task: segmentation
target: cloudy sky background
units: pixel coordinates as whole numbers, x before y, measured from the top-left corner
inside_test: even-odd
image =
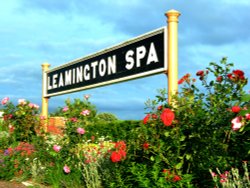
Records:
[[[41,106],[42,84],[41,64],[46,61],[51,64],[52,68],[90,54],[166,25],[165,12],[171,9],[175,9],[181,12],[179,19],[179,78],[186,73],[191,73],[194,77],[197,70],[204,69],[210,61],[219,62],[222,57],[227,56],[229,62],[235,63],[235,68],[244,70],[247,77],[250,77],[250,21],[250,0],[219,0],[215,1],[195,0],[190,1],[182,0],[99,0],[90,1],[76,0],[9,0],[1,3],[0,11],[0,98],[8,96],[14,103],[22,97]],[[52,97],[49,101],[50,112],[63,105],[66,99],[82,98],[86,94],[90,94],[92,103],[96,105],[99,112],[110,112],[122,119],[140,119],[144,117],[144,104],[147,99],[154,99],[158,89],[167,87],[167,79],[165,75],[157,75],[150,77],[117,84],[60,96]]]

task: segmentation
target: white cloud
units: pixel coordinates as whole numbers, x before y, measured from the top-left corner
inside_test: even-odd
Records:
[[[41,97],[41,64],[46,60],[54,67],[93,53],[154,29],[166,25],[166,18],[163,14],[170,9],[175,9],[181,12],[179,20],[179,77],[188,72],[194,75],[197,70],[205,68],[210,61],[219,61],[224,56],[228,56],[228,60],[235,63],[236,67],[243,70],[250,77],[249,58],[250,35],[249,12],[250,1],[246,0],[227,0],[215,1],[195,0],[191,2],[170,0],[166,1],[158,0],[135,0],[127,1],[101,0],[81,2],[74,0],[47,1],[41,0],[21,0],[19,1],[7,1],[2,4],[0,14],[0,38],[0,72],[1,94],[6,95],[32,99],[34,103],[40,103]],[[65,98],[73,98],[82,97],[84,93],[90,93],[97,106],[104,110],[111,110],[126,118],[140,116],[144,113],[144,103],[148,98],[152,98],[157,94],[156,90],[167,86],[167,78],[164,74],[151,77],[67,95],[51,98],[51,106],[63,105]]]

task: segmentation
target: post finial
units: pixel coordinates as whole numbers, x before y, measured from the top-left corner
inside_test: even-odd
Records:
[[[50,65],[48,62],[44,62],[41,66],[42,66],[42,70],[45,71],[47,71],[49,69]]]
[[[181,15],[180,12],[179,12],[176,10],[172,9],[168,11],[165,13],[165,15],[168,19],[168,23],[171,22],[178,22],[178,17]]]

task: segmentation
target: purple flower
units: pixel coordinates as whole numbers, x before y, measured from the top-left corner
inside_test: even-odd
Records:
[[[9,150],[7,148],[4,152],[5,157],[6,156],[9,155]]]

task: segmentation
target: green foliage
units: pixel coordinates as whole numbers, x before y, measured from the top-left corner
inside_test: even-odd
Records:
[[[59,115],[65,118],[66,122],[65,132],[64,139],[68,142],[72,144],[75,144],[80,143],[84,140],[82,140],[82,135],[77,132],[77,129],[80,128],[85,129],[89,126],[93,126],[95,122],[96,111],[96,107],[90,103],[88,99],[82,100],[78,99],[74,99],[74,102],[71,102],[69,98],[68,100],[65,101],[66,106],[62,108],[60,108],[60,111],[56,114]]]
[[[100,113],[96,115],[98,116],[96,117],[99,121],[103,122],[101,121],[106,122],[112,122],[118,120],[118,119],[114,114],[105,112],[104,113]]]
[[[182,88],[178,95],[174,97],[173,107],[167,103],[165,90],[159,90],[159,93],[154,100],[148,100],[146,103],[146,108],[148,112],[141,125],[136,127],[130,131],[130,138],[127,143],[128,147],[128,152],[126,161],[119,167],[120,176],[124,177],[124,181],[126,185],[141,187],[208,187],[213,185],[208,169],[211,168],[219,168],[225,170],[234,166],[239,166],[242,160],[249,160],[250,147],[249,142],[249,125],[250,119],[246,117],[249,112],[249,95],[245,93],[243,89],[247,82],[243,72],[239,70],[231,70],[232,64],[227,63],[227,59],[223,58],[220,64],[212,63],[206,70],[197,72],[197,76],[201,82],[201,87],[196,87],[196,80],[191,78],[191,75],[187,74],[181,80]],[[240,118],[240,128],[233,128],[232,121],[236,118]],[[240,111],[235,112],[231,109],[235,106],[240,107]],[[168,175],[162,174],[162,170],[168,172]],[[171,120],[172,113],[174,113],[174,121]],[[164,112],[168,113],[163,116]]]
[[[164,126],[161,122],[161,109],[159,112],[159,105],[162,108],[170,108],[166,102],[166,93],[163,89],[155,100],[147,101],[146,105],[150,110],[150,115],[146,123],[146,127],[141,128],[139,136],[141,145],[146,141],[150,147],[143,154],[144,159],[142,162],[150,166],[150,161],[160,162],[164,168],[169,169],[181,176],[188,174],[192,174],[194,178],[193,183],[200,187],[209,185],[211,181],[210,175],[207,170],[212,167],[217,167],[224,169],[234,166],[238,166],[242,160],[249,160],[249,152],[250,148],[249,141],[249,120],[244,116],[248,113],[249,105],[249,95],[246,95],[242,88],[247,84],[247,80],[240,70],[231,71],[232,64],[228,64],[224,57],[220,64],[210,63],[210,67],[203,71],[198,71],[197,74],[203,87],[201,89],[195,86],[195,79],[192,79],[188,73],[178,82],[183,84],[182,91],[174,99],[173,106],[171,108],[174,112],[175,118],[171,126]],[[240,106],[242,118],[240,117],[243,126],[238,130],[233,130],[231,121],[235,118],[239,116],[230,109],[234,106]],[[138,148],[136,152],[142,152]],[[145,158],[148,158],[148,162],[146,162]]]
[[[6,128],[3,129],[8,130],[8,131],[12,140],[12,142],[15,141],[27,141],[27,142],[31,141],[36,132],[36,129],[39,127],[40,123],[40,117],[38,116],[39,112],[38,110],[38,106],[23,99],[19,99],[19,104],[15,105],[11,102],[8,101],[3,107],[3,117],[4,121],[2,122],[2,126]]]
[[[201,90],[194,86],[194,82],[191,82],[192,78],[187,79],[182,89],[185,91],[178,96],[178,106],[176,109],[176,114],[179,122],[178,124],[185,135],[187,139],[185,143],[189,153],[191,154],[189,162],[184,163],[195,173],[205,175],[197,181],[202,181],[207,178],[205,172],[210,167],[217,167],[225,169],[233,165],[239,165],[242,160],[246,160],[248,151],[250,150],[249,139],[247,135],[249,135],[249,131],[247,131],[249,123],[247,120],[240,131],[234,131],[231,127],[231,120],[237,116],[237,113],[232,112],[231,109],[234,106],[241,106],[241,109],[249,109],[249,101],[247,101],[249,95],[246,95],[243,89],[247,82],[247,79],[238,76],[236,71],[240,72],[240,70],[231,71],[232,64],[228,64],[226,58],[223,58],[219,64],[214,63],[210,63],[210,67],[205,70],[203,75],[199,77],[205,90]],[[242,98],[246,101],[241,100]]]
[[[128,140],[132,139],[132,137],[136,135],[132,134],[127,134],[132,132],[140,125],[140,121],[132,120],[123,120],[125,121],[120,120],[119,121],[109,122],[97,122],[94,126],[90,126],[86,127],[87,133],[86,131],[86,136],[89,138],[93,137],[96,138],[103,136],[104,136],[114,141],[123,140]]]
[[[214,187],[214,182],[208,169],[219,169],[224,172],[234,167],[239,169],[239,173],[243,171],[241,165],[244,160],[249,162],[250,146],[250,95],[244,92],[244,87],[247,83],[243,70],[232,70],[233,64],[227,63],[227,59],[223,58],[220,63],[210,63],[206,69],[197,72],[198,79],[191,78],[191,74],[187,74],[179,80],[181,89],[177,96],[173,96],[172,104],[167,103],[166,90],[159,90],[156,98],[145,102],[147,112],[143,121],[126,121],[118,120],[112,113],[97,113],[96,107],[89,102],[89,96],[85,96],[83,100],[77,99],[73,101],[65,100],[66,105],[50,116],[62,116],[65,120],[64,135],[42,134],[36,134],[36,130],[39,123],[38,108],[27,101],[22,101],[17,106],[5,99],[2,103],[4,113],[3,121],[0,122],[0,179],[10,180],[14,178],[25,179],[31,178],[37,182],[54,187],[103,187],[120,188],[143,187],[176,187],[180,188],[205,187]],[[248,169],[247,162],[245,162],[244,170]],[[233,170],[232,180],[236,177]]]

